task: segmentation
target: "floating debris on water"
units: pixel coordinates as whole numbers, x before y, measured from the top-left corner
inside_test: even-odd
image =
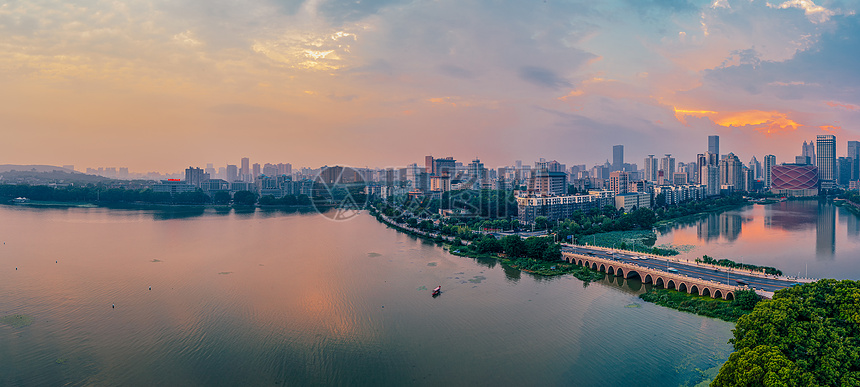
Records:
[[[162,262],[162,261],[158,259],[155,259],[151,260],[151,262],[158,263],[158,262]]]
[[[437,262],[431,262],[426,265],[429,266],[433,267],[437,266]]]
[[[217,274],[222,275],[228,275],[232,273],[233,272],[227,271],[223,272],[220,272]]]
[[[469,282],[476,283],[481,283],[482,281],[487,279],[486,277],[482,276],[474,276],[473,278],[468,280]]]
[[[625,306],[627,308],[640,308],[642,304],[632,303]]]
[[[366,256],[371,257],[378,257],[382,255],[382,254],[374,252],[370,252],[366,254],[368,255]]]
[[[9,325],[15,328],[20,328],[25,327],[30,325],[34,322],[34,318],[28,315],[16,314],[14,315],[10,315],[0,318],[0,323],[4,324]]]
[[[420,290],[425,290],[429,289],[425,286],[421,286],[416,290],[422,291]]]
[[[66,358],[58,358],[55,362],[57,363],[55,364],[60,364],[60,365],[64,364],[69,360]]]

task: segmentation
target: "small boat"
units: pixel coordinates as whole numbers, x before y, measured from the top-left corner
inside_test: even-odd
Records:
[[[433,297],[435,297],[441,294],[441,285],[433,289],[432,294]]]

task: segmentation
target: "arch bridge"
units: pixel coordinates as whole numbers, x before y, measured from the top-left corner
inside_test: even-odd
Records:
[[[740,288],[733,286],[713,281],[690,277],[679,273],[673,273],[657,269],[644,267],[633,263],[628,263],[594,256],[577,254],[569,252],[562,252],[565,261],[627,279],[637,277],[644,283],[650,283],[656,286],[688,293],[730,300],[734,300],[734,292]]]

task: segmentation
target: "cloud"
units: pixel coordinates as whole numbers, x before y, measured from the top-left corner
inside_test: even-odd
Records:
[[[817,5],[811,0],[789,0],[777,5],[775,5],[768,3],[768,6],[780,9],[796,8],[804,10],[805,15],[812,21],[816,23],[822,23],[828,21],[831,17],[843,13],[827,9],[821,6]]]
[[[473,72],[458,66],[445,64],[437,66],[438,71],[443,74],[452,77],[462,79],[470,79],[475,78],[475,74]]]
[[[533,84],[544,87],[556,89],[563,87],[572,87],[571,83],[558,75],[551,70],[542,67],[532,66],[524,66],[519,69],[518,74],[521,79]]]
[[[835,102],[836,101],[827,101],[826,104],[827,105],[831,107],[836,107],[851,111],[860,110],[860,106],[852,104]]]
[[[720,112],[711,110],[689,110],[674,108],[675,115],[679,122],[688,126],[687,117],[707,118],[717,125],[728,128],[751,128],[766,134],[778,134],[797,130],[802,125],[789,118],[787,113],[776,111],[767,111],[753,110]]]

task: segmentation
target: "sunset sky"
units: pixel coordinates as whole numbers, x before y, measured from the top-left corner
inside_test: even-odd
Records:
[[[645,155],[671,153],[685,163],[707,149],[707,135],[720,134],[722,153],[735,152],[745,164],[753,156],[775,153],[778,162],[793,161],[803,141],[825,133],[836,134],[838,155],[846,154],[846,140],[860,140],[860,1],[793,0],[725,0],[497,1],[445,0],[429,1],[252,0],[0,1],[0,164],[73,164],[78,168],[127,165],[133,172],[157,171],[172,172],[191,166],[238,164],[241,156],[260,163],[291,162],[294,167],[332,165],[383,167],[423,162],[423,155],[452,156],[466,162],[477,155],[489,167],[508,165],[519,159],[529,164],[540,157],[589,166],[611,158],[611,145],[625,144],[625,161],[640,164]]]

